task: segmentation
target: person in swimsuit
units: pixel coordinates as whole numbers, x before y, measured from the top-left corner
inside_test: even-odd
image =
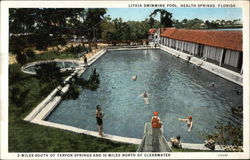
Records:
[[[159,151],[160,149],[159,150],[160,143],[159,139],[162,135],[162,131],[161,128],[163,124],[158,116],[159,112],[153,112],[154,116],[151,118],[152,134],[152,146],[154,146],[152,151],[155,152]]]
[[[182,121],[187,123],[188,128],[188,132],[190,132],[192,128],[193,125],[192,116],[189,116],[185,119],[183,119],[179,118],[178,120]]]
[[[180,142],[181,137],[180,136],[176,136],[176,138],[171,138],[170,140],[172,147],[177,148],[182,148],[181,141]]]
[[[99,135],[103,137],[103,122],[102,118],[104,117],[104,114],[101,110],[101,108],[98,104],[96,107],[96,116],[97,126],[99,133]]]
[[[139,97],[143,96],[145,104],[149,104],[149,98],[147,97],[151,94],[148,94],[145,90],[144,93],[140,95],[139,96]]]

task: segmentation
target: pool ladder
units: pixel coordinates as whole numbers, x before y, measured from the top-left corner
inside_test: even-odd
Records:
[[[200,59],[202,62],[198,64],[195,64],[195,63],[191,66],[196,66],[200,67],[203,63],[203,61],[206,61],[206,57],[205,56]]]

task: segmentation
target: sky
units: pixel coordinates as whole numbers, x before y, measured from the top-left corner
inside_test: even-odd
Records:
[[[240,19],[242,20],[242,9],[240,8],[165,8],[168,12],[172,13],[172,19],[182,20],[186,18],[187,19],[191,19],[198,18],[203,20],[210,20],[208,21],[219,19],[229,20]],[[141,21],[149,17],[150,13],[152,13],[156,8],[108,8],[107,15],[110,15],[112,19],[118,18],[122,18],[124,22],[125,21]],[[159,20],[159,16],[155,18]]]

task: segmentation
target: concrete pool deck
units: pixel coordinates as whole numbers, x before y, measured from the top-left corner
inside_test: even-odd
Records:
[[[97,132],[83,129],[66,125],[51,122],[45,121],[46,117],[51,113],[60,102],[63,99],[59,96],[56,96],[57,90],[58,89],[54,89],[33,111],[27,116],[26,116],[24,120],[29,121],[32,123],[50,127],[57,128],[81,134],[84,134],[101,138]],[[103,135],[106,135],[102,138],[110,140],[124,143],[139,144],[141,143],[142,139],[125,137],[118,136],[106,134]],[[193,149],[204,150],[210,150],[203,145],[205,144],[203,144],[182,143],[183,148]],[[93,64],[96,60],[106,53],[107,50],[101,50],[89,59],[88,63],[89,65]],[[87,69],[83,67],[82,69],[78,69],[72,74],[68,77],[67,77],[65,81],[69,80],[70,78],[76,74],[80,77],[83,73]],[[68,91],[69,85],[69,83],[62,88],[58,87],[59,88],[65,93]],[[107,49],[110,50],[133,50],[136,48],[123,48],[121,49]],[[217,144],[215,150],[218,151],[222,151],[224,148],[218,145]],[[150,49],[152,48],[146,47],[139,47],[136,49]],[[84,62],[80,62],[80,66],[84,66]],[[169,142],[168,143],[170,146]]]
[[[194,57],[193,55],[187,54],[180,51],[178,51],[174,49],[161,45],[160,44],[160,48],[165,51],[175,56],[184,60],[188,61],[194,65],[202,68],[210,72],[223,78],[233,82],[241,86],[243,86],[243,75],[241,74],[219,66],[208,62],[201,58]]]

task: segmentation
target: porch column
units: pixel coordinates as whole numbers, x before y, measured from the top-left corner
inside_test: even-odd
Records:
[[[182,40],[182,47],[181,51],[183,52],[184,42]]]
[[[221,54],[220,60],[220,64],[219,64],[221,67],[223,58],[224,53],[224,49],[223,47]]]
[[[193,43],[193,52],[192,50],[194,56],[195,52],[194,54],[195,50],[195,43]]]

